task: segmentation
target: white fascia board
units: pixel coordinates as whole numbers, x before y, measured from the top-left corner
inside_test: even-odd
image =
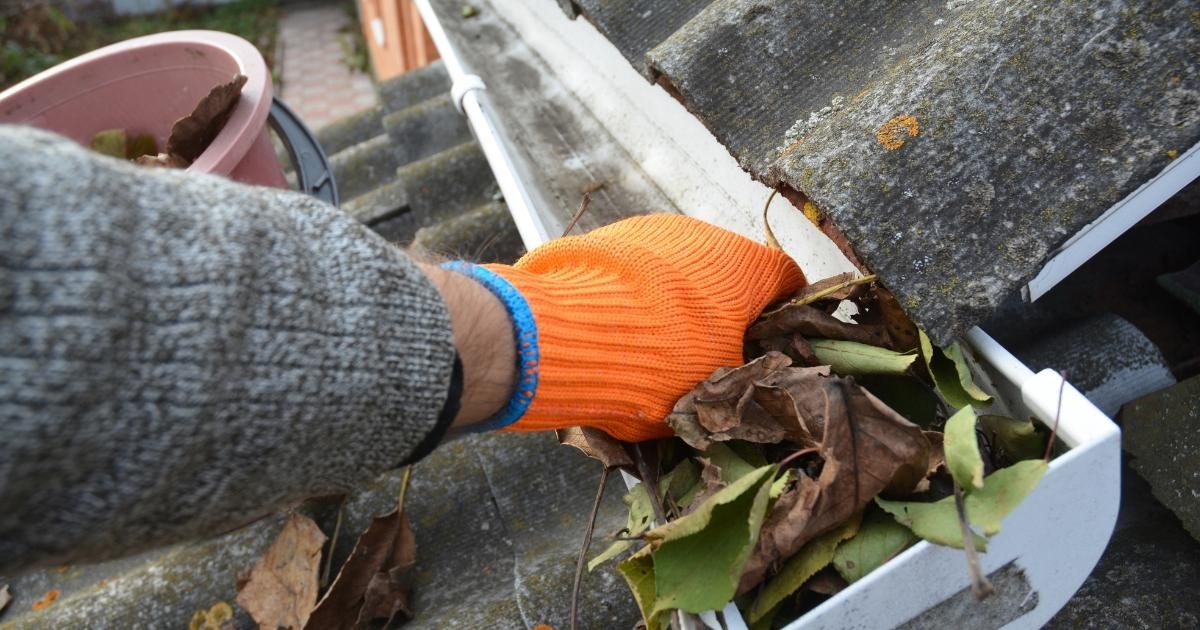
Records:
[[[750,177],[722,145],[693,115],[661,88],[646,81],[596,28],[584,19],[570,20],[553,0],[493,1],[492,8],[515,29],[567,90],[592,113],[652,181],[684,213],[724,227],[760,242],[765,241],[761,209],[771,190]],[[777,196],[771,205],[770,222],[783,248],[798,262],[811,281],[856,269],[834,244],[785,199]]]
[[[1083,228],[1064,243],[1033,279],[1024,287],[1023,294],[1026,301],[1032,302],[1043,296],[1074,271],[1180,190],[1200,176],[1200,144],[1196,144],[1166,166],[1161,172],[1104,212],[1101,216]]]

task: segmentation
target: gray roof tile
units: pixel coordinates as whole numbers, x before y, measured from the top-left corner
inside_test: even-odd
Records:
[[[756,179],[804,192],[826,215],[935,339],[943,342],[984,319],[1038,271],[1047,258],[1069,237],[1159,171],[1171,158],[1200,141],[1200,24],[1193,1],[1143,1],[1136,7],[1082,3],[991,2],[986,0],[853,2],[717,0],[654,43],[662,29],[649,24],[631,25],[642,1],[576,2],[576,6],[641,70],[674,92]],[[660,3],[641,21],[673,26],[695,3],[680,0]]]

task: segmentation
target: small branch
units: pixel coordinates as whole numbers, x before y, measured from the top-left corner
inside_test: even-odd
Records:
[[[328,586],[331,572],[336,545],[338,541],[343,520],[345,505],[348,497],[344,494],[339,504],[336,517],[334,530],[329,542],[329,550],[319,583],[321,588]]]
[[[983,600],[993,592],[993,586],[983,573],[979,563],[978,555],[974,544],[973,533],[968,523],[962,488],[955,482],[954,487],[955,503],[963,537],[963,548],[966,556],[972,591],[977,600]]]
[[[574,228],[589,206],[591,197],[589,193],[585,192],[582,197],[579,207],[568,224],[563,231],[561,235],[563,237],[567,236]]]
[[[1061,379],[1059,391],[1055,418],[1051,433],[1048,439],[1043,458],[1044,462],[1048,463],[1051,455],[1053,446],[1055,442],[1061,412],[1063,396],[1067,380],[1065,371],[1061,374]]]
[[[762,211],[765,233],[768,246],[779,251],[783,249],[773,233],[768,221],[768,212],[771,202],[778,192],[777,188],[772,190],[765,203]]]
[[[599,485],[590,514],[588,523],[577,561],[571,598],[570,613],[570,630],[576,630],[578,619],[578,599],[587,552],[590,546],[598,513],[605,491],[610,468],[604,466]]]
[[[645,487],[658,524],[662,525],[667,523],[667,519],[660,500],[657,485],[657,477],[652,477],[642,452],[642,443],[633,444],[633,451],[635,460],[642,483]]]
[[[790,454],[783,459],[779,461],[778,466],[781,471],[790,463],[794,460],[809,454],[819,453],[820,452],[819,448],[811,447],[796,451]]]
[[[404,512],[404,504],[411,476],[412,466],[408,465],[404,470],[400,489],[399,490],[397,504],[397,512]]]
[[[805,305],[815,302],[846,288],[860,284],[870,283],[877,279],[877,274],[869,274],[858,278],[834,285],[822,290],[788,302],[773,310],[763,313],[759,318],[766,318],[779,312],[789,307]]]

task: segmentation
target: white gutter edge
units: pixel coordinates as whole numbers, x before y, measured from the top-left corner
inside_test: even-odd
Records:
[[[456,108],[467,116],[479,144],[490,166],[527,250],[531,250],[550,239],[550,235],[542,219],[529,188],[519,175],[515,156],[486,109],[480,94],[486,90],[486,85],[479,76],[469,72],[454,48],[428,0],[413,0],[452,80],[451,95]]]
[[[1200,176],[1200,144],[1196,144],[1166,166],[1155,176],[1104,212],[1101,216],[1080,230],[1068,240],[1023,289],[1023,296],[1028,303],[1038,299],[1082,265],[1189,183]]]

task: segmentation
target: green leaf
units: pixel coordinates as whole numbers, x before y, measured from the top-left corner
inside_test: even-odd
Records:
[[[126,159],[127,133],[122,129],[107,129],[96,133],[91,140],[90,146],[93,151],[112,157],[120,159]]]
[[[974,382],[970,367],[960,345],[956,342],[942,349],[944,355],[952,361],[962,390],[972,400],[972,404],[978,406],[987,406],[992,402],[992,398]]]
[[[944,350],[933,345],[923,330],[918,330],[922,356],[935,386],[949,404],[956,409],[968,406],[983,407],[991,404],[991,398],[974,383],[969,367],[958,344],[952,344]]]
[[[968,405],[956,412],[946,423],[944,434],[944,449],[947,466],[957,484],[965,489],[978,489],[984,486],[984,465],[979,449],[975,430],[976,416],[972,407]]]
[[[749,614],[751,623],[757,621],[766,616],[814,575],[833,560],[837,546],[843,541],[853,537],[858,530],[861,519],[861,513],[857,513],[848,520],[834,529],[815,538],[807,543],[787,561],[775,576],[763,588],[751,608]]]
[[[857,342],[823,339],[812,339],[810,344],[819,363],[829,365],[832,371],[841,375],[886,374],[903,374],[918,356],[915,350],[902,353]]]
[[[918,539],[910,529],[898,523],[887,513],[873,509],[868,512],[857,534],[837,547],[832,562],[835,569],[847,582],[853,583],[894,557]]]
[[[690,459],[683,459],[669,472],[659,479],[659,489],[663,496],[664,501],[678,505],[683,505],[683,498],[700,482],[700,470],[698,465]]]
[[[654,517],[654,511],[644,484],[637,484],[624,495],[623,499],[628,509],[627,520],[624,536],[630,538],[638,536],[649,529]],[[588,572],[592,571],[601,564],[618,556],[633,546],[636,541],[628,540],[619,540],[614,542],[601,553],[588,562]]]
[[[638,605],[646,624],[646,630],[658,630],[666,625],[669,616],[667,612],[654,612],[656,597],[655,575],[650,546],[646,546],[630,557],[618,564],[617,568],[628,584]]]
[[[688,515],[647,532],[645,536],[654,547],[653,556],[656,598],[653,613],[674,609],[695,613],[722,608],[734,595],[744,566],[757,540],[767,508],[769,490],[777,467],[770,465],[755,470],[715,493]]]
[[[712,443],[702,454],[721,470],[721,480],[726,484],[730,484],[755,471],[756,467],[749,463],[725,443]]]
[[[1038,430],[1035,424],[1030,420],[1023,421],[1000,415],[981,415],[979,421],[984,431],[992,440],[1011,460],[1016,461],[1031,459],[1040,459],[1044,454],[1046,439]]]
[[[968,519],[971,524],[980,528],[987,537],[999,532],[1002,521],[1036,486],[1048,467],[1042,460],[1026,460],[996,471],[985,479],[984,488],[967,492],[965,506]],[[876,503],[920,537],[935,543],[962,549],[963,540],[953,496],[933,503],[890,501],[876,497]],[[985,541],[976,535],[976,549],[987,550]]]

